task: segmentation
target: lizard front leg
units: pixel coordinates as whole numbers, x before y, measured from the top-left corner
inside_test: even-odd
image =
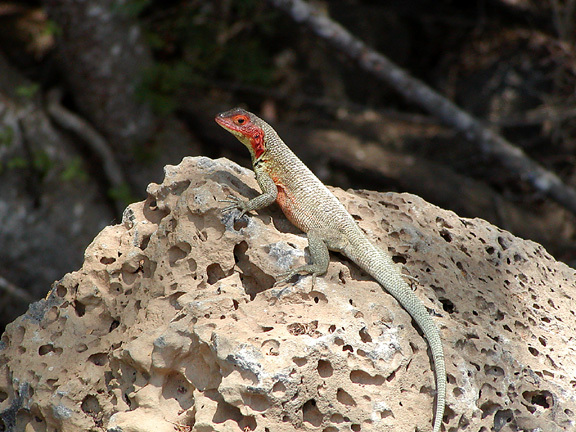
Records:
[[[241,217],[248,212],[264,208],[275,202],[278,195],[278,190],[276,185],[273,180],[266,171],[259,169],[255,169],[256,178],[263,193],[258,196],[249,200],[244,200],[233,195],[229,195],[226,200],[220,200],[220,202],[226,202],[231,204],[221,210],[223,212],[227,212],[236,209],[241,210],[240,218]]]

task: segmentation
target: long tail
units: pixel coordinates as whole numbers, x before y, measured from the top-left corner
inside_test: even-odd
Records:
[[[429,313],[421,301],[412,291],[399,272],[390,257],[373,245],[368,242],[361,248],[355,249],[362,251],[361,256],[349,257],[380,283],[404,308],[412,317],[423,332],[431,349],[436,378],[437,397],[433,432],[440,432],[446,401],[446,370],[442,343],[439,331]]]

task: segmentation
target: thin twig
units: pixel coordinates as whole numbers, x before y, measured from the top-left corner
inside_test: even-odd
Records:
[[[73,132],[81,137],[102,162],[103,166],[103,171],[108,181],[113,188],[122,189],[128,184],[125,178],[121,167],[117,161],[115,156],[107,142],[87,121],[63,107],[60,102],[61,98],[61,92],[57,89],[51,89],[47,95],[47,110],[54,120],[62,127]],[[116,199],[115,204],[119,212],[123,211],[124,205],[120,200]]]
[[[520,126],[538,125],[548,121],[556,123],[576,118],[576,108],[562,107],[544,106],[523,113],[516,116],[510,116],[504,117],[491,121],[490,124],[501,127]]]
[[[0,277],[0,290],[3,291],[20,302],[21,303],[29,304],[35,299],[23,289],[18,287],[1,276]]]
[[[382,54],[369,47],[343,27],[302,0],[269,0],[270,3],[287,13],[297,22],[306,26],[340,52],[354,60],[364,69],[387,83],[407,99],[439,118],[441,122],[463,133],[469,140],[478,144],[479,151],[486,156],[494,157],[507,169],[518,174],[522,179],[530,183],[534,188],[550,197],[576,215],[576,189],[564,184],[559,177],[531,159],[521,150],[493,131],[489,129],[479,120],[475,118],[441,95],[421,81],[413,77]]]

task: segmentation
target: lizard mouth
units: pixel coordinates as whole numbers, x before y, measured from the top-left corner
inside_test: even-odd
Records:
[[[242,143],[247,146],[250,146],[250,138],[246,135],[245,131],[241,130],[230,118],[223,115],[227,113],[220,113],[215,118],[216,123],[236,137]]]
[[[232,133],[236,136],[241,136],[243,135],[228,118],[222,116],[222,113],[215,117],[215,119],[216,123],[226,130]]]

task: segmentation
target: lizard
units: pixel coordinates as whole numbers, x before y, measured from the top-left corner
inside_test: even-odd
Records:
[[[240,210],[240,218],[249,212],[262,209],[276,202],[290,222],[307,234],[310,264],[294,268],[280,276],[284,282],[297,274],[311,274],[313,285],[316,277],[326,273],[330,262],[329,250],[341,253],[370,275],[404,307],[424,333],[430,347],[435,371],[437,396],[433,428],[433,432],[440,432],[445,407],[446,375],[443,347],[439,331],[423,303],[412,291],[389,255],[369,240],[343,205],[313,173],[289,148],[270,125],[255,115],[241,108],[235,108],[216,115],[215,121],[245,145],[250,152],[253,168],[262,193],[248,201],[232,195],[225,200],[228,204],[222,211]]]

